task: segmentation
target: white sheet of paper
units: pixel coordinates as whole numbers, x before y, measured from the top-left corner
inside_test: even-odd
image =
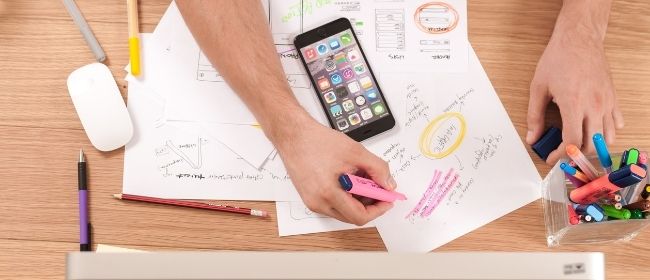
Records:
[[[427,252],[490,222],[539,198],[541,179],[479,61],[475,53],[471,50],[469,73],[420,76],[380,75],[384,90],[390,94],[393,109],[396,113],[398,138],[375,139],[367,144],[368,148],[389,162],[392,173],[398,184],[398,190],[408,196],[408,201],[395,202],[395,207],[375,222],[389,252]]]
[[[219,123],[206,123],[202,126],[194,126],[198,128],[204,128],[203,131],[219,141],[245,160],[254,167],[259,169],[274,149],[273,145],[266,137],[263,131],[257,126]],[[164,104],[165,111],[169,107],[170,101],[150,88],[162,81],[162,68],[171,66],[163,63],[162,57],[164,51],[160,41],[166,38],[158,38],[146,33],[141,35],[143,74],[139,77],[128,76],[127,79],[130,85],[137,83],[139,87],[145,87],[149,89],[148,92],[153,94],[158,100]],[[180,123],[183,121],[173,121],[165,117],[162,121],[173,123]],[[163,19],[168,17],[167,12]],[[241,140],[246,138],[246,142]]]
[[[257,200],[275,201],[275,191],[278,185],[291,186],[290,180],[284,174],[276,175],[267,170],[259,171],[218,141],[205,134],[197,133],[196,123],[182,123],[172,124],[160,121],[162,114],[162,106],[152,98],[155,94],[147,93],[147,89],[133,82],[129,87],[128,108],[134,123],[135,131],[133,139],[126,145],[124,165],[123,193],[166,198],[187,199]]]
[[[280,18],[288,23],[302,23],[301,31],[296,29],[295,34],[309,30],[341,17],[349,18],[366,56],[376,72],[414,72],[422,73],[445,72],[467,72],[469,47],[467,31],[467,5],[466,0],[429,1],[425,0],[393,1],[326,1],[302,0],[302,16],[291,17],[284,14]],[[294,10],[288,9],[289,13]]]
[[[361,227],[351,224],[345,223],[329,217],[310,211],[301,201],[286,202],[277,201],[276,204],[276,208],[279,236],[287,236],[323,232],[353,229],[361,228],[374,227],[373,223],[370,223]]]

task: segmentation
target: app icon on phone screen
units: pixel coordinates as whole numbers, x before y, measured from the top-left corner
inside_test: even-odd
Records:
[[[356,113],[352,114],[348,117],[351,125],[355,125],[361,122],[361,120],[358,114]]]
[[[360,95],[355,98],[355,103],[359,106],[361,106],[365,104],[366,102],[366,100],[363,95]]]
[[[375,115],[379,115],[385,112],[385,110],[382,104],[380,103],[378,103],[374,105],[373,104],[372,108],[375,114]]]
[[[348,122],[344,119],[342,119],[337,121],[337,126],[339,130],[343,130],[348,128],[349,126]]]
[[[348,111],[354,110],[354,105],[352,101],[353,100],[347,100],[342,103],[343,108],[345,111],[346,112],[350,112]]]
[[[373,117],[373,115],[370,109],[371,108],[365,108],[367,109],[363,109],[360,113],[363,120],[367,120]]]
[[[342,115],[342,110],[341,106],[337,104],[337,105],[332,106],[330,109],[332,116],[336,117]]]
[[[377,94],[375,90],[373,89],[371,89],[366,92],[366,96],[368,99],[368,100],[372,101],[377,100]]]
[[[319,87],[321,90],[325,90],[329,88],[330,86],[330,84],[327,78],[320,78],[318,82]]]
[[[328,72],[336,69],[336,65],[333,59],[329,59],[325,61],[325,68]]]
[[[348,51],[347,56],[348,60],[352,62],[358,60],[360,56],[357,50],[351,49],[353,50]]]
[[[326,45],[325,44],[321,44],[317,46],[317,50],[319,55],[323,55],[327,53],[328,51],[328,49]]]
[[[348,92],[344,86],[343,87],[339,87],[335,89],[336,96],[339,98],[343,98],[347,96],[348,96]]]
[[[354,94],[360,90],[359,84],[355,81],[354,81],[350,83],[349,82],[348,87],[349,91]]]
[[[346,34],[342,34],[340,38],[343,45],[347,45],[351,43],[352,43],[352,38],[350,34],[348,33],[344,33]]]
[[[339,42],[337,41],[339,40],[334,39],[329,42],[330,49],[331,48],[333,50],[338,49],[340,46]]]
[[[334,74],[330,77],[333,85],[337,85],[341,83],[343,81],[342,77],[338,74]]]
[[[342,74],[346,81],[352,79],[354,77],[354,73],[352,69],[348,68],[347,68],[342,71]]]
[[[327,103],[331,103],[335,101],[336,101],[336,97],[334,93],[334,92],[331,91],[324,94],[324,97]]]
[[[316,57],[316,51],[312,48],[310,48],[306,50],[305,53],[306,58],[310,60]]]
[[[366,72],[365,67],[363,63],[359,63],[354,66],[354,70],[357,75],[362,74]]]

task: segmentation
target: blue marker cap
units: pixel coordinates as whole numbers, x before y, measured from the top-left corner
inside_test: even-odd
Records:
[[[604,168],[608,168],[612,166],[612,160],[607,148],[606,143],[602,134],[600,133],[595,133],[592,138],[601,164]]]
[[[573,167],[570,165],[566,163],[561,163],[560,166],[561,169],[567,173],[571,175],[575,175],[577,172],[577,170]]]
[[[560,129],[555,127],[550,127],[538,141],[531,146],[532,149],[541,159],[546,160],[552,151],[556,150],[562,142],[562,134]]]

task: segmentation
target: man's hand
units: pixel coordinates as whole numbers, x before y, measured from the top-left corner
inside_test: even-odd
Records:
[[[598,132],[603,132],[607,143],[614,143],[616,129],[621,129],[624,124],[622,115],[617,104],[614,87],[610,75],[603,44],[609,11],[610,1],[571,0],[565,2],[559,16],[552,36],[539,62],[530,87],[530,97],[527,121],[528,127],[526,142],[532,145],[541,137],[545,129],[544,118],[547,105],[551,101],[557,104],[561,112],[563,141],[559,148],[548,155],[547,164],[552,165],[565,154],[565,146],[572,143],[581,148],[587,153],[593,153],[594,147],[591,137]]]
[[[383,214],[392,207],[392,203],[378,201],[370,205],[365,205],[341,188],[338,182],[338,177],[344,173],[363,173],[388,190],[393,190],[397,185],[390,175],[388,165],[385,161],[368,151],[360,144],[342,133],[321,125],[308,116],[304,115],[295,119],[295,124],[282,129],[282,134],[275,134],[274,141],[291,179],[307,207],[312,211],[330,216],[342,221],[358,225],[363,225]]]

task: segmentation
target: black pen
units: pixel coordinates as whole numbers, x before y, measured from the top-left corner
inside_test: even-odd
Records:
[[[86,168],[86,164],[82,148],[80,151],[78,165],[78,184],[79,206],[79,214],[80,236],[80,251],[91,251],[90,232],[90,225],[88,213],[88,202]]]

